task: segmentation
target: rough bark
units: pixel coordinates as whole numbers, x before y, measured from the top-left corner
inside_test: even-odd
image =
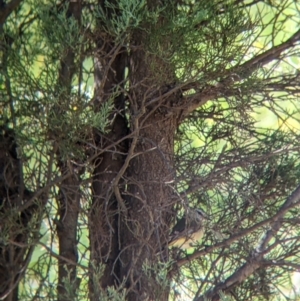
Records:
[[[29,201],[33,194],[25,186],[22,171],[22,161],[17,152],[18,145],[16,139],[16,135],[14,131],[6,126],[1,126],[0,129],[0,225],[1,232],[0,257],[0,296],[1,300],[10,301],[18,301],[18,285],[23,276],[31,257],[34,248],[32,242],[36,237],[36,232],[40,225],[41,219],[41,212],[45,203],[40,199],[40,203],[34,202],[24,210],[20,208]],[[35,222],[32,221],[34,217]]]
[[[73,164],[70,159],[62,159],[59,143],[54,146],[57,151],[57,156],[58,166],[62,175],[68,174],[72,175],[61,182],[60,187],[59,196],[57,200],[59,211],[59,218],[56,222],[59,246],[58,273],[58,285],[57,283],[58,301],[74,300],[76,292],[78,288],[76,265],[78,258],[77,242],[78,238],[77,230],[78,222],[78,216],[80,208],[80,174],[83,170],[78,171],[78,167]],[[76,52],[71,46],[65,50],[65,53],[60,63],[60,71],[58,77],[58,89],[62,94],[61,104],[64,97],[69,97],[71,90],[72,81],[76,68]],[[74,18],[81,25],[81,15],[82,13],[81,0],[68,2],[68,7],[66,14],[68,18]],[[63,116],[64,112],[60,105],[54,105],[54,111]],[[54,128],[51,134],[64,140],[64,133],[57,132]],[[71,260],[72,264],[63,258]]]
[[[161,300],[167,288],[156,282],[154,277],[158,267],[157,263],[160,258],[157,254],[161,251],[166,248],[168,237],[168,229],[172,205],[175,201],[172,198],[172,190],[169,185],[174,178],[173,159],[174,120],[166,119],[160,114],[155,114],[144,123],[144,128],[140,130],[137,144],[135,150],[139,155],[133,159],[128,170],[128,189],[127,193],[128,215],[123,217],[121,230],[122,248],[121,260],[122,264],[121,269],[121,277],[127,279],[127,287],[130,292],[128,298],[130,300]],[[147,276],[145,269],[152,271]]]
[[[112,121],[106,133],[102,133],[98,130],[94,129],[94,140],[97,148],[95,156],[92,189],[93,195],[90,219],[91,264],[90,291],[92,300],[98,300],[100,291],[111,286],[118,285],[120,280],[118,271],[119,267],[118,261],[119,245],[119,240],[118,236],[119,230],[118,221],[121,208],[114,191],[118,186],[122,186],[122,179],[116,180],[116,178],[121,169],[124,162],[124,156],[127,152],[127,143],[125,138],[127,134],[127,123],[124,114],[124,96],[122,92],[112,100],[114,108],[110,117]],[[119,84],[123,81],[125,64],[125,54],[119,49],[115,49],[117,54],[114,53],[114,44],[103,40],[99,37],[98,45],[99,53],[97,53],[95,61],[95,108],[96,112],[100,110],[103,103],[107,101],[117,87],[122,88]],[[103,274],[99,277],[97,270],[99,266],[103,268]],[[114,56],[112,59],[110,53]]]
[[[167,283],[160,282],[154,277],[159,268],[158,264],[159,260],[167,261],[166,253],[162,259],[158,254],[166,249],[168,237],[172,208],[176,202],[172,188],[175,177],[174,160],[174,137],[177,126],[177,115],[168,115],[168,110],[179,101],[180,94],[171,95],[167,98],[161,97],[168,89],[169,85],[174,84],[174,74],[169,65],[157,57],[148,54],[143,50],[143,46],[140,44],[140,50],[131,52],[129,73],[131,89],[129,97],[130,107],[130,129],[133,137],[128,151],[132,154],[126,175],[127,185],[126,198],[126,203],[128,207],[128,213],[122,215],[121,228],[121,279],[126,279],[127,288],[129,292],[127,300],[166,300],[168,293],[168,287]],[[143,35],[137,31],[133,44],[138,45],[144,41]],[[166,74],[156,73],[158,65]],[[152,101],[156,98],[157,102]]]
[[[166,298],[168,288],[166,284],[159,283],[155,278],[159,262],[162,258],[157,254],[166,249],[173,204],[177,203],[171,187],[175,177],[173,156],[174,148],[174,139],[178,118],[177,114],[168,115],[169,109],[179,101],[180,93],[173,93],[168,97],[161,97],[175,81],[174,72],[167,63],[154,56],[149,56],[143,48],[145,37],[138,31],[131,44],[139,50],[132,51],[129,58],[129,79],[130,91],[128,95],[129,111],[129,134],[127,129],[124,111],[124,96],[121,92],[114,100],[113,121],[106,134],[97,132],[94,138],[100,153],[95,162],[93,181],[93,201],[90,224],[91,254],[92,261],[91,268],[92,273],[96,264],[104,265],[104,271],[99,283],[102,288],[116,286],[120,289],[124,284],[128,292],[128,300],[152,300]],[[96,110],[103,104],[118,86],[123,93],[121,82],[124,80],[125,54],[112,43],[103,39],[98,45],[99,53],[96,62],[95,76],[96,80],[95,99]],[[158,65],[166,74],[156,74]],[[125,140],[128,134],[131,140],[127,148]],[[91,291],[96,292],[95,285],[91,279]],[[167,262],[167,255],[162,259]]]

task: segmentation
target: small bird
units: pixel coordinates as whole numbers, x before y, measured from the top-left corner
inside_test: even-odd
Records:
[[[181,249],[188,249],[192,247],[204,236],[205,228],[203,224],[204,220],[208,219],[207,215],[200,209],[195,209],[187,208],[187,214],[181,218],[173,228],[171,233],[170,238],[168,245],[170,247],[177,247]]]

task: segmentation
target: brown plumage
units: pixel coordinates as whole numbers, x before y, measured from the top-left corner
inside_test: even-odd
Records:
[[[186,216],[185,216],[179,220],[172,230],[170,237],[169,244],[168,242],[169,247],[177,247],[183,249],[187,249],[193,247],[203,236],[205,231],[203,224],[203,220],[207,219],[207,215],[203,211],[199,209],[192,209],[188,208],[187,212]]]

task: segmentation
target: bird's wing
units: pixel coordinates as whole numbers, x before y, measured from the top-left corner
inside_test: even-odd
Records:
[[[186,218],[184,217],[179,220],[178,221],[173,228],[170,236],[175,235],[184,231],[186,227]]]
[[[173,236],[169,242],[168,245],[170,247],[177,247],[183,249],[188,249],[195,246],[199,240],[203,237],[204,231],[203,229],[199,229],[196,231],[195,231],[191,229],[187,232],[183,233],[177,233],[179,234]]]
[[[177,245],[177,241],[182,240],[183,242],[189,239],[189,238],[194,231],[192,230],[194,229],[189,229],[188,231],[184,231],[178,232],[180,231],[174,231],[174,228],[171,234],[169,242],[169,246],[173,246],[176,242]]]
[[[173,242],[177,240],[181,237],[185,237],[186,235],[185,236],[186,221],[185,217],[182,217],[175,225],[172,230],[169,241],[169,246],[172,245]]]

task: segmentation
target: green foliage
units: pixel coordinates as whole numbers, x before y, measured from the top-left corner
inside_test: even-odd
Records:
[[[113,109],[113,97],[102,105],[100,111],[92,114],[91,118],[90,116],[91,122],[88,121],[87,124],[92,126],[105,133],[108,126],[110,122],[109,120],[109,116]]]
[[[168,271],[171,265],[171,263],[163,262],[159,262],[152,266],[150,266],[149,262],[144,262],[143,265],[143,272],[149,277],[149,281],[151,281],[151,279],[153,276],[154,275],[156,279],[157,282],[162,283],[160,282],[167,283],[163,286],[166,287],[168,286],[168,278],[167,280]]]
[[[103,275],[105,267],[103,266],[97,266],[97,264],[92,264],[92,272],[93,270],[92,276],[93,294],[97,299],[107,301],[125,301],[126,299],[126,295],[127,293],[123,282],[118,288],[116,287],[110,286],[104,289],[99,286],[99,282],[101,278]]]
[[[278,213],[286,199],[299,183],[300,174],[299,147],[299,54],[298,39],[289,43],[289,47],[276,56],[277,46],[290,38],[299,22],[299,5],[292,1],[241,1],[157,1],[155,6],[145,0],[104,1],[102,6],[96,1],[83,2],[81,22],[71,15],[67,2],[27,0],[7,18],[1,29],[0,125],[13,129],[18,147],[17,157],[9,162],[10,151],[1,153],[4,164],[0,165],[1,183],[6,181],[3,170],[18,168],[22,171],[17,178],[23,181],[15,194],[15,203],[10,203],[11,188],[3,187],[0,211],[0,220],[6,220],[0,227],[0,253],[5,254],[6,248],[28,248],[33,255],[19,288],[22,300],[57,300],[56,284],[59,253],[57,231],[60,209],[68,214],[71,207],[66,205],[66,190],[80,194],[80,217],[76,229],[80,254],[76,272],[82,279],[78,289],[70,271],[64,282],[68,298],[74,300],[88,300],[89,284],[93,286],[93,294],[104,300],[126,300],[128,282],[116,278],[116,287],[102,288],[100,284],[106,266],[96,262],[90,263],[91,248],[89,244],[90,218],[94,205],[95,167],[101,166],[104,147],[114,159],[99,173],[113,175],[109,181],[103,180],[104,188],[110,181],[113,185],[103,195],[112,195],[120,190],[118,202],[125,196],[132,197],[128,188],[135,172],[151,172],[150,166],[144,166],[145,170],[128,173],[122,169],[110,174],[110,168],[118,155],[129,156],[130,152],[121,144],[127,140],[128,129],[124,128],[124,136],[115,140],[114,123],[116,114],[127,117],[129,122],[138,120],[139,128],[130,127],[130,146],[138,141],[140,149],[133,149],[131,157],[122,165],[125,169],[142,159],[141,150],[151,140],[151,147],[145,153],[150,154],[158,149],[169,173],[177,175],[169,181],[164,178],[163,182],[180,200],[171,199],[172,207],[179,210],[187,205],[194,207],[203,206],[212,218],[202,243],[209,247],[242,233],[239,238],[215,248],[190,262],[176,276],[174,298],[181,294],[185,298],[203,295],[230,277],[249,260],[271,224],[263,222]],[[271,240],[266,250],[262,267],[236,286],[235,299],[242,300],[272,299],[299,264],[299,207],[294,205],[280,220],[281,228]],[[149,287],[158,300],[164,290],[172,286],[169,274],[171,263],[145,261],[141,273],[147,278]],[[158,132],[159,142],[145,137],[152,116],[180,124],[175,143],[175,153],[163,154],[164,143],[173,139]],[[139,51],[145,54],[145,77],[131,83],[131,78],[136,76],[130,60]],[[42,202],[36,202],[38,209],[28,224],[22,226],[20,219],[23,206],[39,197]],[[101,71],[105,75],[97,85],[102,92],[93,96],[94,67],[90,67],[95,57],[101,61]],[[109,235],[100,237],[105,242],[118,233],[107,220],[117,212],[116,210],[98,218],[107,222]],[[109,258],[118,268],[123,267],[121,258],[126,250],[117,236],[117,258]],[[152,211],[169,217],[174,213],[162,201],[162,206]],[[123,64],[127,77],[116,83],[118,63]],[[157,174],[150,174],[148,184],[143,180],[135,185],[143,188],[157,180]],[[175,250],[170,255],[172,264],[181,260],[183,255]],[[273,49],[274,60],[259,60],[269,49]],[[147,113],[143,117],[130,116],[136,107]],[[135,89],[148,92],[139,99],[135,99]],[[198,101],[198,109],[183,111],[190,105]],[[153,235],[164,237],[166,243],[168,233],[160,234],[156,227]],[[145,203],[150,197],[135,194],[136,198]],[[221,300],[231,300],[226,291],[220,293]],[[161,94],[153,109],[152,95]],[[98,196],[109,209],[111,200]],[[153,86],[145,86],[150,76],[154,77]],[[172,222],[170,218],[163,227],[165,233]],[[29,190],[27,198],[20,198],[25,188]],[[123,98],[125,103],[118,106],[114,100]],[[114,182],[116,174],[126,183]],[[135,222],[133,214],[125,220]],[[259,63],[246,65],[255,58]],[[99,98],[100,107],[95,105],[95,98]],[[115,62],[124,55],[127,60]],[[215,237],[213,233],[220,233],[221,239]],[[151,220],[145,227],[153,227]],[[261,224],[247,233],[247,229]],[[118,223],[123,213],[118,212]],[[25,240],[18,239],[25,234]],[[70,184],[65,179],[75,181]]]
[[[77,21],[73,18],[68,17],[68,4],[55,5],[55,3],[45,5],[37,5],[36,7],[39,20],[38,29],[36,33],[38,35],[42,38],[44,42],[44,46],[48,48],[57,59],[62,56],[64,56],[68,48],[72,49],[73,51],[77,51],[84,41],[84,36],[82,35],[80,27]]]
[[[253,26],[250,16],[243,10],[239,10],[233,5],[228,5],[225,13],[221,14],[219,12],[220,7],[217,2],[211,1],[200,1],[188,6],[184,6],[175,7],[170,4],[165,6],[162,12],[162,23],[158,26],[152,25],[151,30],[148,35],[148,47],[150,52],[173,65],[179,80],[201,79],[204,84],[216,79],[233,63],[240,60],[247,46],[244,41],[251,35]]]
[[[135,29],[142,29],[142,25],[147,19],[152,18],[155,20],[158,15],[154,13],[149,13],[146,6],[146,0],[138,1],[140,0],[122,0],[115,2],[105,0],[104,7],[99,6],[96,10],[96,17],[101,25],[104,25],[105,32],[116,39],[116,42],[125,41]]]

